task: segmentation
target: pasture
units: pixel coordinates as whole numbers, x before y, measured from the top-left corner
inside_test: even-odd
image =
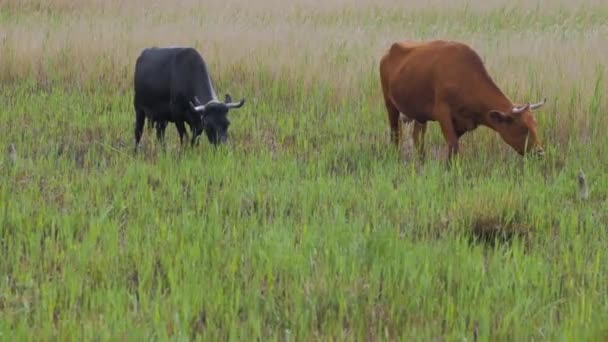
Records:
[[[608,5],[607,1],[395,0],[194,1],[0,0],[0,340],[189,340],[603,340],[608,338],[608,173],[608,134]],[[390,143],[378,72],[378,59],[392,42],[403,39],[454,39],[470,44],[481,55],[496,84],[515,102],[549,100],[536,116],[546,154],[543,160],[522,158],[485,126],[463,136],[458,161],[448,170],[445,161],[447,150],[437,122],[428,124],[426,162],[418,161],[409,136],[398,150]],[[146,127],[140,151],[134,156],[132,87],[134,60],[144,47],[172,45],[195,46],[207,62],[218,94],[247,99],[242,109],[230,113],[230,143],[214,150],[204,138],[198,148],[180,148],[174,124],[168,126],[166,152],[157,144],[154,132]],[[587,178],[589,198],[579,199],[576,176],[582,168]]]

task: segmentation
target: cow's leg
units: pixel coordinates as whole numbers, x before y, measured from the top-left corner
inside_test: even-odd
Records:
[[[440,124],[442,132],[446,141],[448,145],[448,162],[458,153],[458,137],[455,131],[452,120],[450,114],[450,109],[448,105],[444,103],[436,103],[434,110],[434,116]]]
[[[183,108],[179,105],[180,101],[176,101],[174,98],[170,102],[170,111],[173,118],[183,118],[188,117],[184,114],[189,108]],[[184,137],[188,138],[187,137],[187,132],[185,126],[185,121],[177,119],[174,121],[180,140],[180,147],[183,147]]]
[[[390,130],[391,140],[396,146],[399,146],[399,142],[401,134],[400,119],[399,111],[393,104],[391,100],[385,97],[385,104],[387,111]]]
[[[143,130],[145,122],[145,112],[142,110],[136,108],[135,110],[136,114],[136,118],[134,131],[135,141],[135,152],[136,152],[143,133]]]
[[[176,121],[175,124],[179,135],[180,141],[180,146],[182,146],[184,141],[184,137],[185,135],[187,139],[187,134],[185,126],[183,121]]]
[[[159,121],[155,123],[157,138],[160,142],[163,142],[165,137],[165,130],[168,124],[166,121]]]
[[[197,136],[200,134],[194,125],[189,125],[191,132],[192,135],[191,140],[191,147],[194,147],[197,141]]]
[[[161,144],[164,149],[165,147],[165,130],[168,124],[167,121],[159,121],[155,123],[156,129],[157,140],[161,143]]]
[[[418,121],[414,121],[414,127],[412,132],[412,136],[414,143],[416,149],[421,160],[424,160],[425,156],[424,144],[424,140],[427,126],[427,123],[419,123]]]

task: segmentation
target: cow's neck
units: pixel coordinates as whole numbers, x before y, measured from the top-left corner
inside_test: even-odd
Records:
[[[217,95],[213,86],[211,78],[205,70],[204,72],[202,85],[200,83],[199,88],[196,92],[199,100],[202,104],[205,104],[212,100],[219,101]]]
[[[513,107],[513,102],[496,87],[496,89],[492,89],[482,96],[482,102],[480,106],[480,111],[479,120],[478,124],[488,126],[486,127],[494,128],[494,124],[489,119],[489,113],[494,110],[500,111],[504,113],[510,113]]]

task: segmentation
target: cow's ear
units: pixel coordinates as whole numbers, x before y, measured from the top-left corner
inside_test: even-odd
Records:
[[[231,103],[232,101],[232,99],[230,95],[228,94],[225,95],[225,101],[223,102],[227,103]]]
[[[491,122],[498,123],[509,123],[513,121],[513,117],[502,112],[497,110],[491,110],[488,114],[489,117]]]

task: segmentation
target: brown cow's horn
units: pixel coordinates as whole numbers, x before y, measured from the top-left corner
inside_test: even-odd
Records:
[[[535,104],[530,105],[530,110],[535,110],[543,106],[546,102],[546,98],[542,98],[544,99],[542,101]]]
[[[530,105],[529,103],[525,105],[520,107],[514,107],[511,112],[513,114],[520,114],[527,110],[529,107],[530,109]]]

